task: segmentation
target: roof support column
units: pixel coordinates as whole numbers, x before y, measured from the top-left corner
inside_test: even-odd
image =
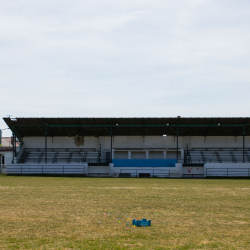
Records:
[[[16,157],[16,135],[14,134],[13,142],[14,144],[14,157]]]
[[[47,164],[47,127],[45,124],[45,164]]]
[[[178,162],[178,119],[177,121],[177,128],[176,132],[177,138],[177,148],[176,152],[177,156],[177,164]]]
[[[111,139],[111,146],[110,159],[110,163],[112,163],[112,145],[113,147],[112,143],[113,139],[112,136],[113,138],[112,124],[111,122],[111,133],[110,131]]]
[[[13,125],[12,138],[12,164],[14,164],[14,159],[15,155],[14,157],[15,153],[14,142],[14,127]]]
[[[243,127],[243,163],[245,163],[245,124]]]

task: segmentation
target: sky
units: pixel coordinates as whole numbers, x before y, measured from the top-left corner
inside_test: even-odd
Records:
[[[10,1],[0,0],[0,85],[1,89],[0,108],[1,117],[144,117],[249,117],[250,63],[250,0],[244,0],[92,0],[20,0]],[[8,127],[1,118],[0,129]],[[3,130],[3,136],[10,136],[10,130]]]

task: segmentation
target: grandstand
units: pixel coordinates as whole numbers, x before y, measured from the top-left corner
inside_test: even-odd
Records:
[[[12,118],[3,118],[13,134],[13,142],[20,141],[19,151],[14,142],[12,159],[5,170],[8,174],[33,173],[64,173],[65,168],[67,173],[82,174],[89,176],[111,176],[115,177],[122,176],[199,177],[213,176],[219,172],[212,169],[227,169],[226,173],[237,173],[237,168],[250,169],[250,118],[184,118],[180,117],[172,118]],[[244,176],[247,175],[244,169]]]

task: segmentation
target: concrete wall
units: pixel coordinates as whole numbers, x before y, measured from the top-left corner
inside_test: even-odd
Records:
[[[175,167],[156,167],[158,168],[150,167],[139,168],[131,167],[126,168],[120,167],[114,167],[114,164],[110,164],[109,167],[110,176],[113,177],[119,177],[119,174],[122,173],[130,173],[132,177],[135,177],[139,175],[139,173],[148,173],[152,176],[151,177],[157,176],[155,177],[164,177],[177,178],[181,178],[182,176],[182,164],[178,163],[180,164],[175,164]]]
[[[11,164],[12,163],[12,159],[13,155],[11,154],[14,154],[10,151],[8,151],[4,152],[6,151],[1,151],[0,154],[1,158],[0,156],[1,160],[1,166],[2,164],[2,159],[3,155],[4,157],[5,164]]]
[[[176,137],[172,136],[162,137],[164,136],[144,136],[146,137],[140,136],[113,136],[113,148],[176,148]],[[243,143],[243,139],[242,136],[235,137],[233,136],[207,136],[205,139],[205,136],[179,136],[179,148],[186,148],[188,144],[188,148],[204,147],[208,148],[221,147],[242,147]],[[110,147],[110,137],[106,137],[105,142],[105,146],[108,150]],[[246,135],[245,139],[246,147],[250,147],[250,137]]]
[[[234,136],[208,136],[205,139],[205,136],[185,136],[187,137],[182,137],[182,145],[179,146],[185,148],[187,143],[189,148],[201,147],[206,148],[213,148],[218,147],[216,148],[223,147],[242,147],[243,145],[243,137],[241,136],[236,137]],[[250,147],[250,137],[246,135],[245,139],[246,147]]]
[[[164,155],[162,151],[149,151],[149,159],[164,159]]]
[[[105,177],[105,173],[108,177],[109,175],[109,166],[88,166],[88,174],[89,176],[102,175],[102,176],[104,175]]]
[[[128,159],[128,152],[126,151],[115,151],[114,154],[114,158],[117,159]]]
[[[176,149],[153,149],[155,148],[147,149],[137,149],[137,150],[127,148],[129,149],[113,149],[113,159],[176,159]],[[179,151],[178,154],[180,162],[183,162],[184,160],[184,150],[182,149],[177,150]]]
[[[113,147],[116,148],[161,148],[172,147],[176,147],[176,137],[175,140],[173,136],[166,137],[160,136],[114,136],[113,139]],[[106,147],[110,149],[110,144],[111,142],[110,137],[106,137]],[[179,143],[182,143],[182,138],[179,138]]]
[[[47,147],[50,148],[78,148],[74,141],[74,137],[53,137],[53,138],[48,136],[47,139]],[[26,148],[44,148],[45,146],[45,138],[43,137],[24,137],[23,140],[25,149]],[[79,147],[80,148],[95,148],[99,150],[100,149],[99,138],[95,137],[84,137],[84,145]]]
[[[6,171],[6,166],[12,163],[12,152],[10,151],[1,151],[0,154],[0,173],[5,173]],[[2,163],[3,159],[4,157],[4,164]]]
[[[131,151],[131,159],[146,159],[146,152],[140,151]]]
[[[172,149],[176,148],[176,138],[173,136],[169,136],[165,137],[161,136],[113,136],[113,148],[124,148],[146,148],[165,148]],[[209,136],[205,137],[201,136],[184,136],[186,137],[179,136],[179,147],[184,149],[188,145],[189,148],[202,147],[210,148],[213,147],[242,147],[243,143],[242,136],[236,137],[230,136],[232,137],[219,136],[221,137]],[[111,140],[109,136],[105,137],[101,136],[97,137],[92,137],[84,136],[84,146],[80,146],[80,148],[95,148],[99,150],[101,145],[103,152],[110,150],[111,144]],[[74,137],[52,137],[54,138],[48,136],[47,140],[47,144],[48,148],[73,148],[77,147],[74,142]],[[43,148],[45,145],[45,137],[23,137],[25,148]],[[250,137],[246,136],[246,147],[250,147]]]
[[[199,167],[195,166],[190,166],[188,167],[183,167],[182,172],[183,170],[182,175],[182,177],[204,177],[204,167],[198,166]]]
[[[208,163],[204,165],[204,177],[211,176],[227,176],[231,177],[236,176],[240,177],[241,176],[250,177],[250,163]]]

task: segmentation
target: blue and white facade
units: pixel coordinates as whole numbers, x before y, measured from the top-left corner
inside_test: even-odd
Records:
[[[218,168],[219,163],[215,160],[211,162],[206,162],[204,166],[193,167],[190,163],[188,167],[183,165],[187,160],[187,148],[224,148],[240,148],[242,141],[241,139],[235,140],[235,137],[208,137],[205,142],[203,137],[179,137],[178,160],[177,164],[177,157],[176,138],[173,136],[112,136],[112,152],[111,151],[111,138],[107,136],[101,136],[97,137],[91,136],[85,136],[83,145],[76,146],[75,141],[76,137],[47,137],[47,163],[45,163],[45,157],[42,153],[44,150],[44,137],[23,137],[23,145],[20,151],[14,160],[14,164],[9,164],[9,173],[15,173],[16,169],[23,168],[17,173],[30,174],[37,174],[41,173],[48,174],[82,174],[88,176],[105,176],[116,177],[130,175],[128,176],[135,177],[141,174],[148,174],[152,177],[172,177],[179,178],[191,174],[198,177],[206,176],[204,169],[211,164],[216,163]],[[26,150],[31,151],[30,155],[25,162],[20,163],[20,159]],[[237,164],[232,163],[230,159],[224,165],[236,168]],[[88,155],[92,155],[95,159],[87,158],[83,161],[83,156],[88,150]],[[112,163],[104,164],[107,160],[107,156],[110,157],[110,153],[112,153]],[[249,142],[250,137],[246,137],[246,147],[250,147]],[[249,161],[240,166],[250,168]],[[70,152],[73,152],[70,163],[67,159],[70,156]],[[56,153],[58,154],[56,163],[54,160]],[[96,164],[92,163],[96,160]]]

